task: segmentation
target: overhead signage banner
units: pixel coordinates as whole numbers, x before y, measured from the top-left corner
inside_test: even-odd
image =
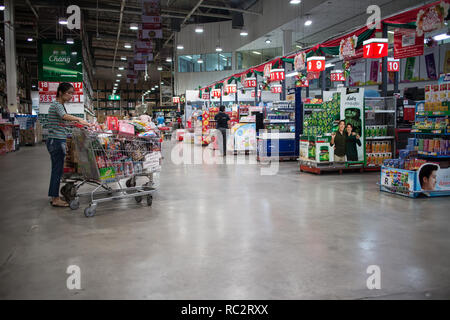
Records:
[[[79,82],[83,81],[82,58],[81,42],[77,40],[72,44],[66,44],[64,41],[39,41],[38,46],[38,60],[39,80],[43,81],[64,82]]]
[[[160,0],[142,0],[142,24],[139,31],[139,40],[156,39],[160,39],[163,37],[162,30],[161,11],[161,7]]]
[[[421,9],[417,14],[416,27],[417,34],[422,37],[426,32],[430,32],[435,30],[440,29],[445,27],[444,21],[448,14],[449,7],[449,3],[442,1],[435,6],[431,6],[425,9]]]
[[[395,29],[394,34],[394,58],[397,59],[405,58],[409,57],[420,56],[424,54],[424,35],[420,36],[417,35],[415,30],[407,29]]]

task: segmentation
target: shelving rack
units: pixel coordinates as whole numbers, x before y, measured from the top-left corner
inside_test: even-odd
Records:
[[[395,131],[397,126],[397,102],[395,97],[366,97],[365,100],[365,151],[365,164],[366,170],[380,170],[384,159],[396,157]],[[386,130],[379,130],[377,134],[374,135],[369,128],[373,128],[374,127],[386,127]]]

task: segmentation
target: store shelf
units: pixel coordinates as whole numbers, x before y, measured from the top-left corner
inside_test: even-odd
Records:
[[[277,119],[279,120],[274,119],[270,120],[266,119],[263,121],[266,123],[293,123],[296,122],[291,120],[285,119],[287,120],[283,119]]]
[[[430,135],[450,135],[450,133],[444,132],[441,130],[430,130],[432,129],[424,130],[426,129],[421,130],[415,129],[413,129],[412,128],[411,133],[419,134]]]
[[[437,153],[426,152],[422,151],[418,151],[418,154],[422,156],[429,157],[427,158],[432,158],[441,159],[450,158],[450,155],[437,155]]]
[[[397,111],[393,110],[365,110],[366,113],[394,113]]]
[[[450,116],[450,111],[424,111],[422,112],[417,112],[416,115],[419,116],[433,117]]]
[[[325,111],[325,109],[321,108],[315,108],[313,109],[309,108],[307,109],[303,109],[305,112],[310,111],[308,112],[317,111]]]
[[[369,140],[384,140],[395,139],[395,137],[393,136],[379,136],[375,137],[367,137],[364,139]]]

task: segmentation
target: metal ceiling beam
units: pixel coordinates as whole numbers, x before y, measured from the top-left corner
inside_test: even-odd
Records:
[[[118,30],[116,43],[115,48],[114,56],[113,60],[113,64],[112,69],[114,70],[116,54],[117,52],[119,42],[121,29],[122,25],[123,12],[124,10],[126,0],[122,0],[121,8],[120,13],[119,27]]]
[[[39,15],[38,14],[30,2],[30,0],[26,0],[26,2],[36,17],[38,19],[39,19]]]
[[[214,9],[225,10],[238,12],[247,14],[251,14],[260,16],[264,15],[262,13],[248,10],[241,9],[239,8],[225,7],[213,5],[205,4],[200,5],[200,7],[202,7]]]

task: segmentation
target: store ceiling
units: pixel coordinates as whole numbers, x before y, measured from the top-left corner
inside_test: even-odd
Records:
[[[293,6],[292,10],[298,10],[298,18],[283,25],[266,35],[255,40],[240,48],[239,50],[255,50],[263,48],[283,47],[283,30],[293,30],[292,38],[294,46],[308,47],[324,41],[341,33],[346,33],[365,24],[369,16],[366,12],[368,5],[376,5],[380,6],[382,18],[393,14],[411,7],[422,5],[426,2],[432,2],[433,0],[428,1],[420,0],[330,0],[321,2],[311,10],[306,12],[302,10],[302,6]],[[310,26],[305,26],[304,23],[307,19],[307,14],[313,22]],[[266,45],[265,41],[269,37],[272,42]],[[301,47],[293,48],[299,50]]]
[[[27,43],[27,38],[47,39],[84,38],[89,42],[89,49],[93,62],[93,72],[95,79],[111,79],[113,72],[112,68],[121,13],[120,12],[122,0],[15,0],[16,38],[18,56],[25,56],[37,64],[37,48],[36,41]],[[245,11],[260,0],[233,0],[229,1],[221,0],[161,0],[163,23],[163,39],[156,40],[156,50],[155,55],[166,70],[170,70],[170,64],[165,63],[165,57],[171,54],[173,50],[172,40],[173,30],[173,23],[181,23],[185,20],[185,24],[202,23],[231,20],[234,14]],[[116,57],[116,66],[120,64],[120,55],[132,57],[132,50],[126,50],[123,46],[125,42],[134,42],[137,37],[137,32],[129,29],[131,23],[140,21],[142,0],[125,0],[125,5],[122,17],[122,24]],[[58,18],[65,16],[65,8],[74,4],[80,6],[82,13],[82,31],[71,31],[58,24]],[[159,81],[159,75],[156,67],[151,65],[150,68],[151,72],[150,76],[152,81]],[[37,78],[37,72],[34,70],[34,77]]]

